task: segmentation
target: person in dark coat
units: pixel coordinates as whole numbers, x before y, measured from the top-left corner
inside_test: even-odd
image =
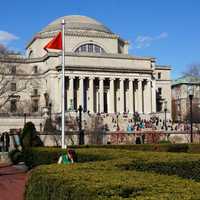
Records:
[[[5,149],[7,153],[9,151],[10,143],[10,139],[9,134],[7,131],[5,134]]]
[[[5,151],[5,133],[2,133],[0,140],[2,145],[1,151]]]

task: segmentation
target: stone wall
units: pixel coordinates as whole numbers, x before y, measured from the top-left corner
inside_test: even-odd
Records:
[[[132,133],[120,132],[109,132],[105,133],[97,132],[86,132],[84,137],[85,143],[86,145],[93,144],[136,144],[136,140],[142,143],[149,144],[158,143],[159,141],[168,140],[172,142],[170,143],[190,143],[190,133],[188,132],[167,132],[167,133],[159,131],[145,131],[141,132],[140,131]],[[61,146],[61,135],[59,134],[53,134],[48,133],[44,134],[39,134],[40,137],[45,146],[52,146],[57,147]],[[77,132],[70,132],[65,135],[65,144],[70,145],[78,145],[79,143],[79,133]],[[19,143],[19,139],[17,134],[11,134],[10,137],[10,149],[13,149],[15,145]],[[194,143],[200,143],[200,131],[196,132],[193,133],[193,137]]]

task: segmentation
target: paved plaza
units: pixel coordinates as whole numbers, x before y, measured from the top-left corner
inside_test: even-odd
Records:
[[[23,200],[23,197],[27,175],[24,169],[16,166],[5,164],[1,164],[0,162],[0,200]]]

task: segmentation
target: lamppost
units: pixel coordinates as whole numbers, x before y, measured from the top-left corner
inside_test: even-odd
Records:
[[[167,106],[167,101],[164,101],[164,106],[165,120],[165,131],[167,131],[167,124],[166,120]]]
[[[52,109],[52,105],[53,104],[49,103],[49,118],[51,122]]]
[[[51,123],[51,113],[52,105],[53,104],[49,103],[49,119]]]
[[[119,118],[119,114],[118,112],[116,118],[117,116],[117,131],[119,131],[119,123],[118,122]]]
[[[78,125],[79,127],[79,145],[85,144],[84,143],[84,130],[82,130],[82,113],[83,109],[81,105],[80,105],[78,109],[79,115]]]
[[[26,123],[26,113],[24,113],[24,127]]]
[[[191,86],[189,86],[188,89],[190,104],[190,142],[193,143],[193,112],[192,107],[193,95],[194,97],[193,92],[193,87]]]

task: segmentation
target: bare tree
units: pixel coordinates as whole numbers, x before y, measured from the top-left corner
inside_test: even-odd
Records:
[[[187,76],[191,76],[195,79],[199,79],[200,77],[200,64],[192,64],[188,66],[186,71],[184,72],[182,73]]]
[[[8,52],[7,48],[2,44],[0,44],[0,55],[6,55]]]
[[[7,102],[14,98],[20,97],[20,93],[24,92],[29,89],[31,85],[30,83],[37,82],[32,75],[24,71],[22,67],[19,66],[24,65],[24,58],[18,56],[20,55],[16,54],[15,54],[7,49],[6,47],[0,44],[0,110],[5,110]]]

